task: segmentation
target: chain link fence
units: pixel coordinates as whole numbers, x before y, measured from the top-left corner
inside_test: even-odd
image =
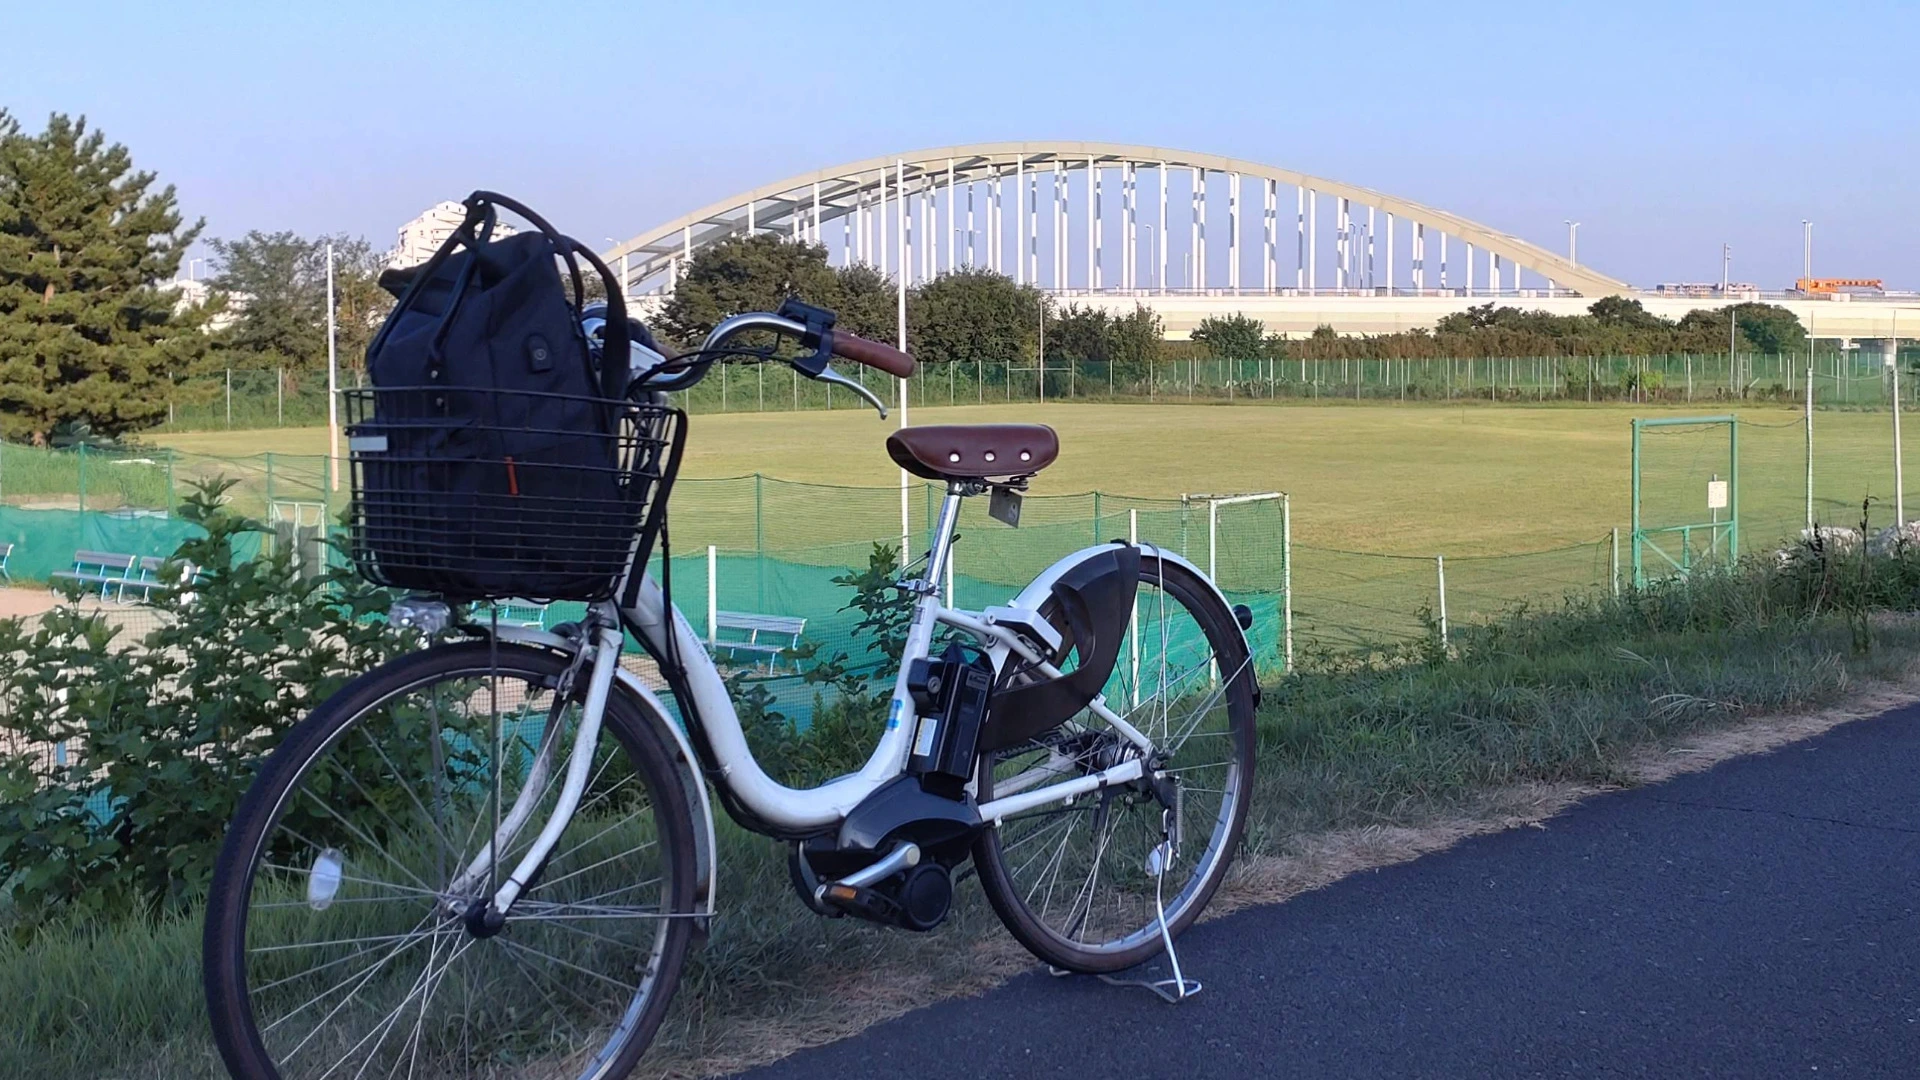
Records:
[[[909,381],[909,401],[915,407],[1051,401],[1445,400],[1630,402],[1803,401],[1810,363],[1817,407],[1885,408],[1891,399],[1892,384],[1883,357],[1855,349],[1814,355],[1741,354],[1450,359],[1252,359],[1170,358],[1142,362],[1080,361],[1051,357],[1044,367],[1030,361],[927,364]],[[324,372],[278,369],[229,371],[178,380],[162,432],[317,426],[327,423]],[[783,364],[727,364],[676,401],[693,413],[858,409],[866,406],[849,393],[801,377]],[[850,374],[889,401],[897,394],[892,380],[857,366]],[[344,371],[343,386],[360,386],[361,372]],[[1920,402],[1915,386],[1901,387],[1903,402]]]

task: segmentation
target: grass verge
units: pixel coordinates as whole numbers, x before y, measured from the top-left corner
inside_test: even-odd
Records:
[[[1659,778],[1676,757],[1691,764],[1767,745],[1768,738],[1810,733],[1818,724],[1769,728],[1753,721],[1829,707],[1906,678],[1920,642],[1920,557],[1865,560],[1814,553],[1615,598],[1581,599],[1462,630],[1447,647],[1434,642],[1380,657],[1320,657],[1315,670],[1270,689],[1261,717],[1258,786],[1246,848],[1218,910],[1283,898],[1361,867],[1409,858],[1478,831],[1544,816],[1591,791]],[[687,973],[672,1015],[639,1075],[692,1076],[729,1071],[834,1038],[928,1001],[978,991],[1031,965],[968,886],[952,922],[932,935],[917,937],[810,916],[788,892],[781,848],[729,827],[724,837],[723,918]],[[196,922],[180,917],[132,924],[58,927],[25,944],[0,937],[0,999],[13,1003],[0,1048],[0,1076],[218,1076],[200,1008]],[[1710,748],[1694,756],[1661,754],[1706,739]]]

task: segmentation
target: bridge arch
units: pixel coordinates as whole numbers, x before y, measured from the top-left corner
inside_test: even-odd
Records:
[[[604,254],[621,268],[630,295],[671,291],[680,265],[703,247],[744,233],[771,232],[826,244],[835,263],[868,263],[911,283],[964,266],[982,266],[1059,293],[1133,294],[1548,295],[1602,296],[1630,291],[1628,284],[1485,224],[1383,192],[1252,161],[1175,149],[1101,142],[1005,142],[942,147],[866,159],[790,177],[725,198],[639,234]],[[1281,188],[1297,191],[1291,281],[1284,272]],[[1332,199],[1331,245],[1320,243],[1321,207]],[[1449,276],[1448,238],[1465,245]],[[1523,291],[1522,270],[1543,281]],[[1183,258],[1174,271],[1168,261],[1176,246]],[[1143,222],[1143,190],[1152,203]],[[1259,203],[1247,206],[1250,182]]]

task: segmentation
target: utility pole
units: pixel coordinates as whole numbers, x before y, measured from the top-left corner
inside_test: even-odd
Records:
[[[333,244],[329,242],[326,249],[327,354],[328,358],[328,395],[330,488],[337,491],[339,487],[340,469],[339,456],[338,377],[336,343],[336,323]]]
[[[1813,226],[1810,220],[1803,219],[1803,271],[1802,278],[1811,279],[1811,254]]]

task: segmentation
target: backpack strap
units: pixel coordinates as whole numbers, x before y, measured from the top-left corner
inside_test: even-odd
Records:
[[[576,256],[584,257],[600,276],[607,299],[607,318],[603,334],[601,370],[598,374],[602,396],[609,399],[624,398],[630,366],[629,333],[624,302],[624,281],[616,282],[615,275],[595,253],[572,238],[559,233],[540,215],[516,200],[490,191],[476,190],[465,200],[470,209],[477,204],[497,205],[513,212],[540,230],[554,246],[557,254],[567,262],[573,286],[576,312],[585,306],[585,290]]]
[[[408,309],[416,291],[423,286],[455,251],[462,248],[470,251],[489,241],[496,225],[497,217],[491,205],[476,205],[469,199],[465,219],[424,264],[403,272],[386,271],[381,274],[382,285],[386,285],[390,278],[397,283],[404,282],[392,312],[368,345],[366,355],[371,356],[378,352],[397,320],[394,316]],[[434,335],[434,351],[438,351],[439,343],[473,272],[473,260],[468,260],[455,284],[446,309],[442,314]]]

